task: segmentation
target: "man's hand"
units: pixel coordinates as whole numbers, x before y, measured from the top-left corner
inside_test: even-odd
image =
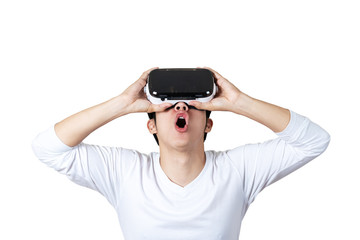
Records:
[[[156,105],[150,103],[146,98],[144,90],[149,72],[156,68],[152,68],[144,72],[138,80],[129,87],[121,94],[107,101],[79,112],[63,120],[55,125],[55,130],[58,137],[68,146],[74,146],[78,144],[93,131],[107,123],[126,114],[137,112],[154,112],[163,111],[172,104],[167,103]]]
[[[159,67],[155,67],[148,70],[143,73],[140,78],[125,90],[119,97],[120,101],[122,101],[125,105],[123,114],[138,112],[147,112],[147,113],[164,111],[164,110],[173,104],[168,103],[158,104],[152,104],[146,97],[144,92],[144,88],[146,85],[148,76],[151,71]]]
[[[191,101],[189,104],[199,109],[213,111],[229,111],[236,112],[237,108],[236,106],[239,102],[240,99],[243,94],[240,90],[229,81],[222,76],[214,70],[208,67],[203,68],[210,70],[213,74],[215,78],[215,82],[218,88],[218,90],[215,96],[211,101],[202,103],[197,101]]]
[[[243,93],[230,82],[211,68],[205,67],[207,69],[213,72],[218,88],[218,92],[211,101],[203,103],[196,101],[189,102],[191,105],[199,109],[214,111],[230,111],[242,115],[258,122],[266,126],[275,132],[280,132],[284,130],[290,121],[290,111],[284,108],[259,100],[251,97]]]

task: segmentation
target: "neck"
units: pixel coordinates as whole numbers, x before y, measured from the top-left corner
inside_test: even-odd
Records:
[[[193,181],[200,173],[204,167],[206,159],[204,151],[204,144],[202,147],[196,148],[193,150],[181,151],[174,149],[170,149],[166,148],[164,149],[160,148],[160,163],[161,167],[170,180],[176,184],[183,187]]]

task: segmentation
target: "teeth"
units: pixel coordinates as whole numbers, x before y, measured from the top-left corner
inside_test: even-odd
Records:
[[[179,119],[184,119],[184,117],[179,117]]]

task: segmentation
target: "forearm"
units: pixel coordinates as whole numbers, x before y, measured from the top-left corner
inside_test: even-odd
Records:
[[[82,142],[88,135],[98,128],[111,121],[121,116],[126,114],[124,101],[120,95],[107,101],[84,110],[73,115],[63,120],[55,125],[55,130],[56,134],[60,139],[63,143],[69,146],[75,146]]]
[[[269,128],[274,132],[280,132],[284,130],[288,124],[290,120],[290,111],[287,109],[265,102],[251,97],[241,92],[236,103],[233,111],[238,114],[245,116],[262,124]]]

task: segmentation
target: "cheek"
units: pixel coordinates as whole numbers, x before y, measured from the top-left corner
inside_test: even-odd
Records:
[[[202,113],[204,112],[199,112],[197,113],[192,115],[191,118],[192,122],[191,120],[191,125],[195,128],[199,129],[199,131],[203,131],[205,129],[206,123],[206,116]]]
[[[168,117],[167,116],[162,114],[158,114],[156,118],[156,127],[158,132],[163,132],[168,131],[168,130],[172,125],[172,120]]]

